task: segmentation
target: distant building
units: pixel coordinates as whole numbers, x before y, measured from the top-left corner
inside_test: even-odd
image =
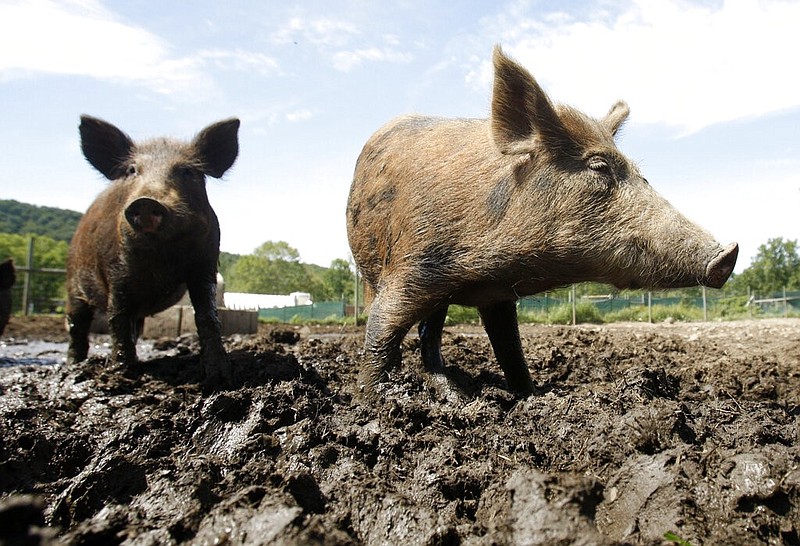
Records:
[[[229,292],[224,292],[224,306],[229,309],[242,310],[254,310],[312,305],[311,294],[304,292],[294,292],[288,295],[275,295]]]

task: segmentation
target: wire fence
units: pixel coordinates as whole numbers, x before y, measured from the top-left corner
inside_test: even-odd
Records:
[[[17,282],[11,287],[12,305],[12,314],[49,314],[60,313],[64,312],[65,296],[65,269],[32,269],[16,266]]]
[[[562,316],[557,322],[563,322],[563,311],[571,312],[571,322],[607,321],[611,322],[628,320],[657,322],[669,319],[680,320],[712,320],[745,318],[765,316],[800,316],[800,292],[791,292],[784,290],[778,294],[769,294],[765,297],[757,297],[753,294],[733,294],[720,291],[701,290],[699,296],[687,291],[666,293],[643,291],[631,291],[601,295],[577,295],[574,288],[564,296],[563,290],[560,297],[546,294],[523,298],[518,302],[518,312],[522,317],[551,316],[560,312]]]
[[[259,320],[276,321],[286,323],[294,322],[311,321],[338,320],[347,317],[347,305],[343,302],[322,302],[307,305],[276,308],[271,308],[259,309]],[[350,316],[352,316],[352,306],[348,306],[351,308]]]
[[[699,289],[667,292],[627,291],[602,295],[578,295],[578,288],[574,286],[569,290],[561,290],[524,298],[518,301],[518,313],[522,319],[533,317],[544,322],[553,321],[549,314],[556,312],[571,312],[572,323],[598,318],[602,321],[637,320],[658,321],[670,316],[678,320],[710,320],[759,316],[800,316],[800,291],[789,291],[785,288],[779,292],[767,294],[731,294],[725,291]],[[24,266],[16,264],[17,282],[12,288],[12,312],[16,314],[34,314],[63,313],[65,293],[65,269]],[[355,307],[342,301],[330,301],[306,305],[259,310],[259,318],[266,321],[289,322],[339,320],[355,316]],[[28,250],[27,264],[34,264],[34,246],[31,238]],[[359,315],[364,314],[364,308],[359,306]],[[453,312],[454,320],[458,320],[457,313]],[[467,318],[478,316],[476,311]],[[564,322],[560,316],[557,321]]]

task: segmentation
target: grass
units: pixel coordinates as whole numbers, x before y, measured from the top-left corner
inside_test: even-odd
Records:
[[[668,540],[673,542],[679,546],[693,546],[690,542],[682,538],[676,534],[669,531],[664,534],[664,538]]]

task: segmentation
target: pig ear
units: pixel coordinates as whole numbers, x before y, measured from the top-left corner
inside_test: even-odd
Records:
[[[103,120],[86,115],[82,115],[79,127],[82,151],[89,163],[110,180],[114,180],[123,176],[125,171],[124,164],[131,155],[134,144],[128,136],[115,126]]]
[[[601,122],[611,133],[612,135],[616,135],[618,131],[627,119],[630,112],[628,105],[623,101],[620,100],[615,103]]]
[[[234,117],[211,125],[202,130],[194,139],[193,144],[203,164],[203,169],[206,174],[215,178],[220,178],[233,164],[238,154],[238,131],[241,122]]]
[[[495,46],[493,60],[495,72],[492,101],[491,128],[494,141],[502,153],[507,154],[529,153],[534,150],[537,141],[556,149],[572,148],[574,145],[547,95],[529,72],[504,54],[499,46]]]

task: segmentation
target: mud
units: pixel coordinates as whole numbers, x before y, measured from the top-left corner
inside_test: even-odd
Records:
[[[522,331],[525,352],[540,392],[524,400],[509,395],[485,337],[475,328],[447,328],[442,346],[450,377],[464,389],[463,397],[447,397],[422,377],[415,337],[406,338],[402,364],[373,404],[363,400],[356,383],[364,333],[360,330],[266,327],[257,335],[226,338],[235,371],[235,388],[203,393],[196,338],[147,341],[145,361],[134,369],[109,368],[102,354],[103,337],[93,340],[100,352],[78,366],[65,365],[61,321],[42,319],[37,327],[17,318],[9,325],[0,355],[0,543],[58,544],[417,544],[421,545],[560,544],[674,544],[664,538],[668,531],[691,544],[800,544],[800,320],[784,319],[722,323],[560,327],[526,326]],[[42,339],[52,345],[45,355],[34,355]]]

